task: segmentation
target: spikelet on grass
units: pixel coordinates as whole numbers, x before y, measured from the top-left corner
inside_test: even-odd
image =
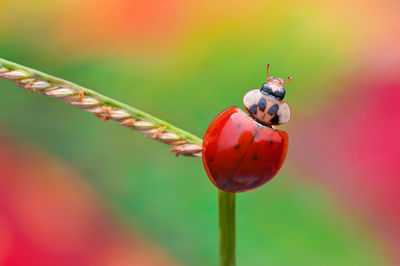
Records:
[[[194,135],[142,111],[120,102],[78,85],[23,66],[0,58],[0,78],[12,81],[19,87],[27,89],[29,91],[39,93],[43,95],[61,99],[68,104],[72,105],[86,111],[90,112],[103,121],[115,120],[122,126],[141,132],[148,138],[153,139],[172,146],[170,150],[177,155],[197,157],[201,156],[201,146],[202,140]]]

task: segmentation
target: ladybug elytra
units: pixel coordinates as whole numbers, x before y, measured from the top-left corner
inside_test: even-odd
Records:
[[[238,107],[229,107],[216,116],[209,126],[203,139],[203,148],[202,153],[203,163],[208,176],[214,185],[220,189],[229,192],[242,192],[258,188],[272,179],[278,172],[285,159],[288,146],[288,137],[286,132],[274,128],[274,126],[289,122],[290,112],[288,104],[282,101],[285,95],[284,85],[290,82],[291,78],[285,83],[283,79],[268,76],[269,63],[267,69],[267,82],[262,85],[261,89],[254,89],[245,94],[243,101],[247,114]]]

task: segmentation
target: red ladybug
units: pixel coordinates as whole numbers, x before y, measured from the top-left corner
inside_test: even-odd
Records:
[[[243,103],[249,115],[237,107],[230,107],[221,112],[211,123],[203,139],[203,149],[202,153],[203,163],[209,178],[219,189],[230,192],[242,192],[254,189],[266,183],[276,175],[285,159],[288,145],[288,137],[286,132],[277,130],[272,126],[287,123],[290,118],[290,112],[288,104],[282,101],[285,95],[285,89],[282,87],[293,79],[289,77],[286,83],[280,78],[268,77],[269,63],[267,69],[268,80],[261,88],[249,91],[243,98]]]

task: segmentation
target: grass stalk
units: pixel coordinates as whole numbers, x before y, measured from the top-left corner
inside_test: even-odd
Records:
[[[6,79],[15,82],[18,86],[26,89],[32,92],[37,92],[44,95],[56,98],[62,99],[67,103],[95,114],[99,118],[104,121],[113,120],[117,121],[121,125],[144,133],[146,137],[157,140],[172,146],[170,150],[178,155],[183,155],[197,157],[201,156],[201,147],[202,139],[169,123],[138,109],[89,89],[73,83],[27,67],[18,64],[4,59],[0,58],[0,78]]]
[[[219,224],[219,243],[220,255],[220,266],[236,266],[236,244],[235,221],[235,204],[236,194],[219,190],[218,191],[218,202]]]

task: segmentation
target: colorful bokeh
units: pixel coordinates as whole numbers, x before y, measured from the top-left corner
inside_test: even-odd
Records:
[[[295,79],[287,88],[286,101],[291,105],[292,117],[290,124],[280,127],[289,133],[290,143],[287,161],[276,178],[261,189],[238,195],[237,247],[238,265],[400,265],[400,175],[397,167],[400,162],[400,44],[399,1],[384,0],[326,1],[271,1],[95,0],[19,0],[0,0],[0,57],[67,79],[146,111],[202,137],[214,115],[229,106],[242,106],[242,97],[248,90],[259,87],[266,78],[266,64],[270,62],[272,75],[284,77],[291,75]],[[131,265],[218,265],[218,239],[216,189],[207,178],[200,159],[171,156],[165,145],[146,139],[139,133],[95,119],[89,114],[55,100],[25,91],[4,80],[0,81],[0,266],[37,265],[43,266],[92,265],[110,266]]]

